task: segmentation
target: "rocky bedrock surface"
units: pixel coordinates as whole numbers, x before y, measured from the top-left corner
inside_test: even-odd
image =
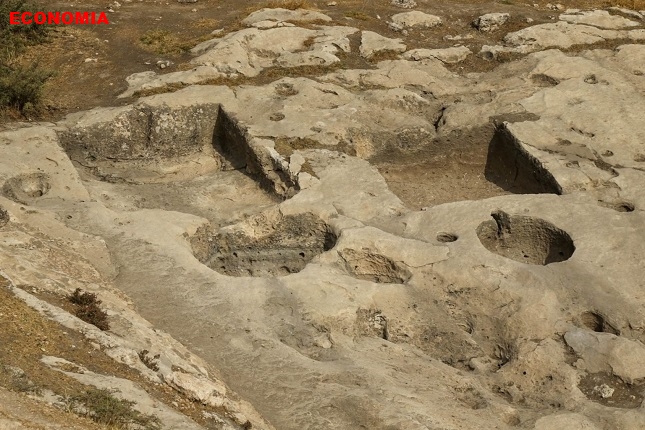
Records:
[[[88,330],[118,359],[202,402],[224,408],[228,426],[289,429],[465,429],[490,428],[563,429],[636,429],[645,427],[643,407],[645,336],[645,245],[645,118],[645,23],[638,16],[611,11],[563,11],[555,22],[538,24],[506,34],[503,44],[473,52],[467,47],[408,49],[404,40],[334,23],[319,11],[261,10],[242,21],[248,27],[196,46],[193,70],[158,75],[133,76],[128,94],[179,83],[186,88],[140,99],[126,106],[96,109],[70,116],[60,123],[22,126],[0,133],[0,252],[3,272],[13,284],[66,294],[79,287],[98,293],[111,308],[112,334]],[[494,198],[459,200],[415,210],[404,203],[380,166],[385,160],[449,160],[474,147],[485,155],[481,176],[497,190]],[[341,65],[350,56],[375,59],[370,67],[323,69],[318,75],[231,86],[195,85],[217,77],[256,77],[264,68]],[[458,73],[447,64],[510,54],[516,55],[488,72]],[[414,14],[392,17],[399,27],[439,27],[443,18]],[[161,357],[157,373],[143,366],[133,352],[142,346]],[[502,31],[508,17],[495,15],[476,20],[480,31]],[[79,323],[17,288],[17,294],[70,325]],[[44,358],[52,367],[64,368],[55,358]],[[459,139],[467,130],[476,137],[467,142]],[[207,364],[219,372],[214,376],[203,368]],[[121,297],[129,295],[138,312]],[[599,40],[616,46],[593,46]]]

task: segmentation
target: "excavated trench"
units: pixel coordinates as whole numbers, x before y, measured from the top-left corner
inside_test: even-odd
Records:
[[[224,168],[240,170],[259,183],[262,188],[282,198],[289,198],[296,194],[299,189],[297,184],[289,174],[275,165],[275,161],[269,158],[266,152],[261,149],[253,148],[254,140],[236,118],[227,112],[220,106],[218,115],[214,126],[212,142],[213,148],[225,158]]]
[[[539,194],[543,193],[562,194],[562,189],[550,172],[542,166],[540,162],[525,151],[520,144],[505,126],[496,127],[495,132],[488,146],[488,151],[485,169],[486,178],[508,192],[515,194]]]
[[[197,157],[212,154],[211,163],[222,171],[238,170],[256,181],[262,189],[282,199],[292,197],[298,190],[297,185],[288,173],[283,171],[263,148],[256,148],[254,138],[248,134],[245,127],[231,114],[225,111],[219,103],[205,104],[175,108],[143,105],[121,113],[110,122],[101,122],[88,127],[78,127],[58,133],[61,144],[75,165],[100,180],[115,183],[136,183],[165,182],[159,179],[160,171],[171,170],[182,164],[187,168],[201,164]]]
[[[209,228],[201,229],[190,239],[195,256],[203,263],[217,272],[231,276],[282,276],[301,271],[315,256],[332,248],[337,238],[328,225],[316,216],[308,213],[271,219],[260,212],[271,204],[294,195],[299,189],[290,174],[277,165],[264,148],[258,146],[242,124],[218,104],[174,109],[143,107],[140,112],[128,113],[121,119],[130,130],[128,141],[118,142],[120,131],[117,126],[102,124],[94,129],[61,133],[60,138],[70,157],[83,167],[91,165],[90,173],[110,171],[110,175],[92,175],[94,180],[87,184],[107,207],[134,210],[145,208],[174,210],[204,217],[212,221]],[[213,150],[214,157],[220,157],[218,169],[188,180],[160,181],[155,178],[148,181],[132,180],[128,177],[161,161],[171,164],[176,160],[178,164],[184,161],[183,157],[199,154],[205,148]],[[222,226],[222,220],[229,220],[234,227],[249,226],[247,222],[238,223],[246,215],[257,221],[251,232],[224,228],[219,234],[212,234],[212,229]],[[25,194],[23,182],[8,182],[13,194]],[[105,148],[98,140],[99,134],[117,139]],[[256,185],[256,189],[238,177],[241,173]],[[168,131],[168,117],[177,124]],[[119,153],[117,145],[121,145],[128,150]],[[227,175],[236,175],[237,179],[228,180]],[[245,200],[246,205],[236,200]]]
[[[504,126],[495,126],[491,124],[481,127],[457,131],[438,138],[420,138],[415,142],[410,142],[409,136],[398,136],[392,144],[386,146],[382,152],[371,160],[377,167],[387,182],[390,189],[409,207],[414,210],[450,202],[468,200],[477,200],[509,194],[561,193],[561,189],[549,172],[544,169],[538,161],[525,152]]]

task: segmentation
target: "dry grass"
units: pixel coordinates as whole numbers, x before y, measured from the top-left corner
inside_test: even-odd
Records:
[[[400,53],[390,50],[383,50],[385,51],[380,51],[375,54],[367,60],[371,63],[377,63],[381,61],[392,60],[396,60],[400,59]]]
[[[188,51],[198,44],[205,41],[213,38],[213,36],[209,34],[194,38],[184,40],[180,39],[177,35],[167,30],[149,30],[139,38],[142,47],[158,54],[180,54]],[[215,20],[204,20],[210,22]]]
[[[608,6],[619,6],[628,8],[636,10],[645,10],[645,0],[611,0],[606,2]]]
[[[345,13],[346,17],[358,20],[364,21],[368,21],[373,19],[373,17],[361,11],[357,11],[353,10]]]
[[[296,138],[278,137],[275,141],[274,148],[278,153],[288,160],[291,156],[296,150],[311,149],[317,149],[323,147],[320,143],[314,140],[306,138]]]
[[[345,141],[340,142],[338,145],[332,146],[323,145],[323,144],[313,139],[307,138],[293,138],[282,136],[275,139],[274,146],[275,150],[283,157],[288,160],[296,150],[319,149],[325,149],[332,150],[354,156],[356,155],[355,149]],[[313,168],[308,173],[313,174]]]
[[[292,10],[301,9],[309,9],[314,6],[307,0],[271,0],[267,2],[261,8],[280,8]]]
[[[109,390],[101,389],[90,389],[85,392],[68,397],[67,400],[69,410],[81,416],[87,417],[97,423],[106,425],[113,429],[125,430],[136,428],[143,430],[159,430],[162,424],[158,418],[150,415],[141,413],[133,408],[135,402],[116,398]]]
[[[300,172],[302,172],[310,174],[312,177],[319,178],[315,172],[309,161],[305,161],[302,165],[300,169]]]
[[[216,19],[203,18],[196,21],[191,25],[196,28],[200,28],[215,29],[218,24],[220,21]]]
[[[339,62],[334,64],[325,66],[321,65],[310,65],[287,68],[279,67],[274,67],[263,70],[257,78],[260,83],[266,82],[266,83],[274,81],[284,77],[305,77],[318,76],[333,72],[342,67],[342,64]]]
[[[569,5],[568,3],[564,5],[568,7],[600,8],[603,8],[615,6],[623,7],[635,10],[645,10],[645,0],[585,0],[581,1],[572,2],[575,4]]]
[[[133,95],[133,98],[137,98],[146,97],[154,95],[175,92],[189,86],[189,84],[181,83],[170,83],[163,86],[136,91]],[[240,85],[249,82],[249,78],[243,77],[236,78],[218,77],[216,78],[211,78],[200,82],[196,85],[218,85],[227,86]]]

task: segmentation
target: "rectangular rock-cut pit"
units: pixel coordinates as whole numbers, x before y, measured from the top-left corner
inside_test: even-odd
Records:
[[[143,103],[128,107],[98,109],[69,117],[67,122],[72,124],[69,128],[60,130],[59,137],[61,144],[71,159],[81,165],[102,172],[99,177],[113,181],[133,179],[139,182],[141,178],[155,178],[156,166],[163,165],[167,169],[175,164],[185,163],[191,157],[208,156],[212,153],[214,164],[224,170],[239,169],[258,182],[263,189],[282,198],[291,197],[297,190],[297,185],[288,172],[283,170],[281,164],[272,158],[268,149],[247,133],[246,129],[237,119],[227,112],[217,103],[203,103],[190,106],[169,107],[166,103],[159,106]],[[141,173],[150,169],[150,174]]]

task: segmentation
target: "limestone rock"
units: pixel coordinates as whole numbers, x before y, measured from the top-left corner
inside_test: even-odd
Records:
[[[586,417],[580,414],[574,413],[563,413],[561,414],[551,415],[538,419],[535,424],[534,430],[559,430],[563,429],[572,430],[600,430],[600,427],[598,426]]]
[[[133,407],[140,412],[158,417],[162,424],[162,429],[169,429],[180,428],[190,430],[199,430],[203,428],[192,420],[153,398],[140,387],[130,380],[99,374],[61,358],[50,356],[43,356],[41,361],[52,369],[62,373],[86,385],[93,386],[99,389],[111,390],[115,397],[133,402]]]
[[[375,70],[341,70],[320,78],[324,81],[332,82],[347,88],[358,88],[362,85],[369,85],[389,89],[397,88],[407,85],[419,86],[440,95],[454,94],[463,82],[462,78],[448,71],[441,61],[431,58],[418,61],[396,60],[388,60],[379,62]]]
[[[243,25],[252,26],[259,22],[265,21],[284,22],[311,22],[318,21],[329,22],[333,20],[330,17],[322,13],[305,9],[290,10],[281,8],[266,8],[253,12],[242,21]]]
[[[223,384],[219,384],[213,381],[183,372],[174,371],[162,376],[165,382],[190,398],[190,399],[198,401],[203,404],[219,408],[224,405],[226,398],[226,388]]]
[[[119,97],[129,97],[137,91],[152,89],[174,84],[194,84],[210,79],[223,77],[233,79],[240,76],[255,77],[264,69],[272,67],[296,67],[315,64],[327,65],[337,61],[332,55],[339,51],[350,52],[350,44],[348,36],[359,31],[355,28],[343,26],[320,26],[315,30],[296,27],[289,23],[266,20],[254,22],[259,28],[248,28],[206,41],[193,48],[191,52],[197,56],[190,61],[196,66],[192,69],[157,76],[154,72],[145,72],[132,75],[127,79],[130,88]],[[313,41],[308,50],[305,44],[309,41]]]
[[[38,168],[32,182],[10,181],[10,189],[44,194],[22,203],[0,196],[0,204],[12,217],[1,230],[2,269],[20,285],[56,292],[79,285],[100,293],[116,332],[105,333],[15,287],[16,294],[60,323],[81,330],[109,353],[157,383],[162,377],[198,401],[221,406],[240,424],[249,416],[241,402],[230,408],[234,394],[205,371],[207,365],[147,323],[111,293],[113,284],[127,293],[144,316],[196,350],[279,428],[462,428],[535,426],[540,429],[604,426],[624,430],[644,427],[642,407],[609,413],[577,388],[582,370],[567,365],[568,348],[559,340],[564,332],[581,353],[580,368],[605,369],[639,382],[644,373],[636,365],[644,347],[637,341],[645,324],[640,273],[645,254],[642,242],[645,173],[642,167],[645,50],[641,44],[564,53],[544,46],[571,46],[572,42],[637,38],[643,29],[615,30],[561,21],[512,33],[501,48],[529,55],[497,64],[490,72],[456,74],[441,63],[467,55],[466,49],[417,50],[362,68],[342,68],[323,76],[226,86],[195,86],[138,100],[130,105],[76,114],[54,126],[66,150],[83,165],[77,191],[58,188],[55,201],[40,175],[55,175],[57,166],[40,155],[66,155],[37,137],[49,133],[29,125],[30,133],[0,134],[0,148],[24,144],[26,153],[46,148],[29,160]],[[348,37],[358,30],[337,26],[285,27],[283,21],[259,20],[255,26],[199,45],[194,69],[163,78],[189,84],[214,76],[255,76],[266,68],[329,60],[352,49]],[[450,183],[451,201],[415,211],[403,203],[406,191],[426,197],[436,189],[438,164],[467,166],[462,184],[490,181],[492,197],[473,201]],[[503,244],[482,240],[492,213],[506,219]],[[0,167],[3,182],[26,172],[17,157]],[[148,369],[135,354],[144,348],[160,355],[158,372]],[[608,326],[603,314],[621,338],[591,331]],[[573,337],[572,321],[589,329]],[[122,176],[105,176],[107,169],[121,169]],[[133,177],[150,165],[146,178]]]
[[[67,119],[75,125],[68,131],[63,131],[60,136],[62,145],[68,150],[84,158],[91,157],[98,159],[112,158],[125,160],[148,159],[156,157],[170,157],[186,155],[198,152],[212,139],[212,126],[203,126],[203,117],[213,120],[218,116],[218,104],[178,108],[154,109],[148,106],[102,109],[98,109],[85,114],[73,116]]]
[[[35,204],[49,200],[62,198],[78,200],[86,200],[89,196],[70,160],[61,147],[55,131],[52,127],[41,126],[37,127],[24,128],[0,133],[1,140],[12,144],[0,144],[0,156],[4,161],[0,165],[0,194],[16,202],[24,204]],[[0,226],[4,222],[0,219]]]
[[[509,34],[505,36],[504,42],[512,46],[519,46],[526,45],[540,49],[551,47],[568,48],[573,45],[590,44],[598,42],[603,40],[621,37],[621,33],[614,30],[605,30],[583,25],[577,25],[562,21],[555,23],[541,24],[529,27]]]
[[[403,58],[409,60],[418,61],[431,58],[434,58],[448,64],[457,63],[466,59],[468,55],[472,54],[471,50],[464,46],[455,47],[440,49],[416,49],[408,51],[403,54]]]
[[[644,19],[643,13],[633,10],[622,7],[611,7],[607,9],[609,10],[617,12],[621,14],[627,15],[633,18],[640,19],[640,20]]]
[[[640,23],[630,20],[621,16],[611,15],[607,10],[594,10],[590,11],[579,11],[572,13],[561,14],[559,19],[573,24],[583,24],[600,28],[609,29],[621,29],[639,26]]]
[[[601,333],[579,330],[574,330],[565,333],[565,341],[573,348],[583,361],[583,367],[588,373],[610,372],[629,383],[645,378],[645,369],[642,365],[642,360],[645,355],[645,345],[637,341],[633,341],[610,333]]]
[[[439,25],[442,23],[442,19],[436,15],[432,15],[417,11],[412,11],[410,12],[406,12],[393,15],[391,19],[392,26],[397,29],[414,28],[431,28]]]
[[[263,30],[279,27],[295,27],[295,24],[281,21],[264,20],[262,21],[255,22],[250,26]]]
[[[335,54],[341,51],[347,53],[351,52],[349,36],[358,32],[358,28],[343,26],[319,26],[320,30],[313,40],[311,51],[316,52],[328,52]]]
[[[413,0],[391,0],[392,5],[397,7],[409,9],[413,8],[417,6],[417,3]]]
[[[486,57],[495,58],[502,54],[514,53],[525,54],[549,48],[567,49],[575,45],[589,45],[607,40],[624,39],[637,41],[645,40],[645,29],[623,30],[604,29],[582,24],[573,24],[563,21],[554,23],[540,24],[507,34],[504,39],[505,46],[482,46],[481,54]]]
[[[339,58],[331,53],[322,51],[314,51],[312,52],[301,52],[284,54],[276,60],[276,65],[280,67],[289,67],[312,66],[329,66],[340,62]]]
[[[478,18],[473,21],[473,26],[479,30],[483,32],[487,32],[495,30],[507,22],[511,15],[507,13],[489,13],[478,17]]]
[[[565,192],[573,192],[582,188],[596,195],[599,200],[620,201],[624,193],[614,186],[608,187],[598,185],[624,181],[619,172],[612,167],[634,169],[628,176],[639,174],[641,147],[639,142],[644,138],[638,127],[632,128],[640,120],[631,109],[625,111],[623,101],[617,102],[618,98],[628,100],[628,106],[641,106],[645,101],[633,84],[626,81],[616,71],[625,60],[623,55],[629,55],[627,76],[631,75],[631,63],[638,65],[645,52],[642,45],[634,46],[630,45],[606,56],[606,68],[591,60],[583,58],[573,58],[556,51],[548,51],[536,54],[531,58],[540,59],[539,63],[532,71],[533,79],[546,79],[553,83],[519,103],[528,111],[540,116],[540,120],[513,124],[508,127],[519,142],[531,142],[526,148],[541,160],[548,163],[550,172]],[[576,94],[576,104],[558,107],[567,100],[571,100],[571,94]],[[599,116],[616,128],[603,127],[597,120]],[[629,193],[638,205],[642,197]],[[631,133],[623,134],[618,131],[631,128]],[[617,147],[609,142],[622,142]],[[626,49],[624,54],[619,53],[622,49]],[[553,133],[557,133],[559,137],[555,138]]]
[[[377,33],[370,31],[363,31],[361,39],[360,52],[361,56],[368,59],[382,52],[390,52],[401,53],[406,50],[406,46],[401,39],[392,39],[382,36]]]

